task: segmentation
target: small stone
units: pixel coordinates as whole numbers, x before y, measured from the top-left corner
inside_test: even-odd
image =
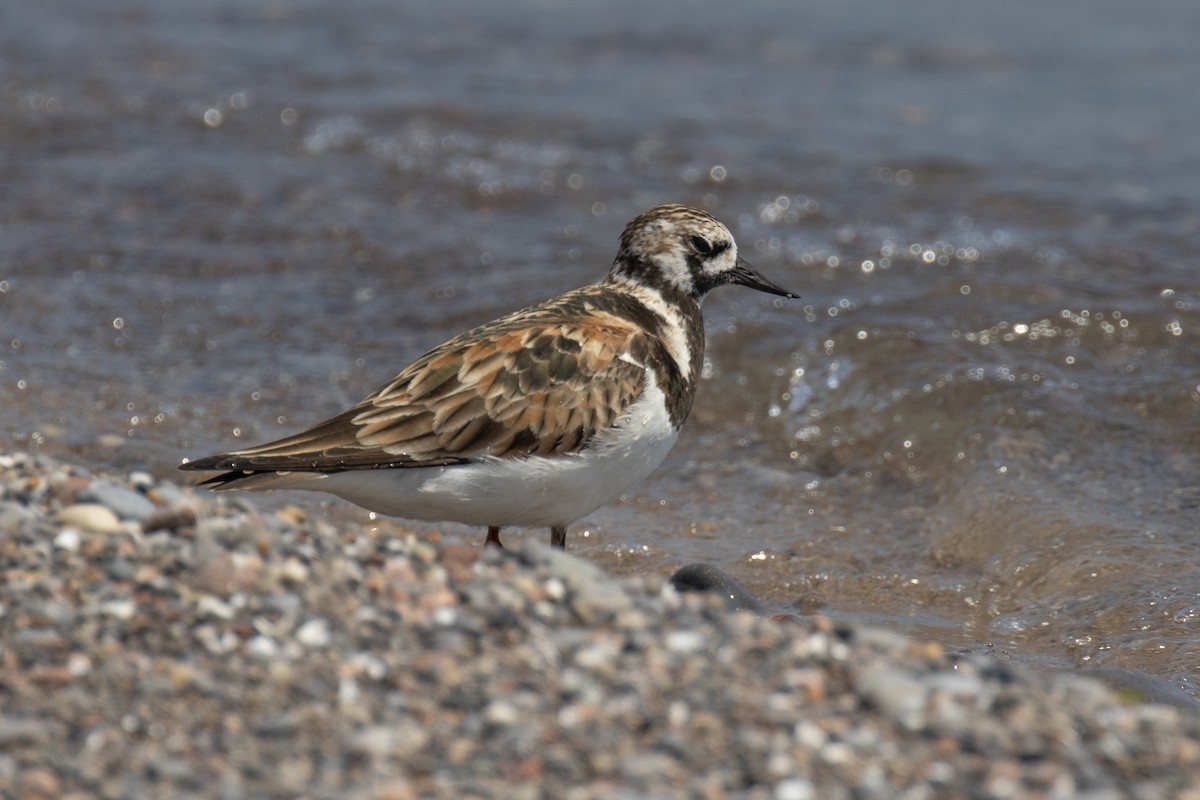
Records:
[[[155,486],[155,479],[149,473],[142,471],[134,471],[129,474],[128,481],[136,490],[144,492],[150,490]]]
[[[92,663],[90,658],[83,654],[76,653],[71,655],[68,659],[66,668],[71,675],[76,678],[84,677],[92,671]]]
[[[252,539],[252,525],[248,515],[240,515],[233,517],[209,517],[199,520],[196,526],[197,538],[209,539],[227,547],[234,547]]]
[[[556,577],[551,577],[544,582],[543,588],[547,596],[557,602],[561,602],[566,597],[567,593],[566,586],[560,578]]]
[[[64,526],[68,525],[99,533],[113,533],[121,529],[121,523],[116,514],[106,506],[95,503],[80,503],[66,507],[55,516],[56,521]]]
[[[912,728],[918,727],[925,704],[927,691],[921,682],[902,670],[891,667],[866,670],[859,681],[859,690],[866,701],[900,724]]]
[[[504,700],[494,700],[485,708],[484,718],[487,723],[497,726],[506,727],[514,724],[520,720],[520,713],[514,705]]]
[[[170,481],[163,481],[153,488],[147,490],[148,495],[152,501],[162,507],[169,508],[175,508],[192,505],[194,499],[189,493]]]
[[[34,768],[25,771],[21,776],[19,796],[25,800],[36,800],[56,798],[60,795],[60,782],[56,775],[47,768]]]
[[[124,599],[114,599],[102,603],[99,608],[102,613],[113,618],[124,621],[132,618],[136,610],[136,605],[132,600]]]
[[[127,558],[119,557],[110,560],[104,563],[103,569],[107,577],[112,580],[124,582],[133,580],[135,574],[135,570],[131,562]]]
[[[142,530],[147,533],[160,530],[165,530],[175,532],[181,529],[194,526],[196,522],[196,515],[194,509],[188,506],[178,506],[159,510],[142,520]]]
[[[9,501],[0,501],[0,531],[7,532],[14,532],[20,530],[23,526],[36,520],[38,515],[35,511],[20,503]]]
[[[31,648],[41,650],[56,650],[64,647],[65,641],[60,633],[53,628],[43,627],[27,627],[17,631],[12,635],[11,643],[22,648]]]
[[[56,727],[47,721],[23,718],[15,716],[10,717],[0,716],[0,747],[5,748],[32,745],[45,745],[57,739]]]
[[[443,545],[440,550],[441,561],[454,581],[465,581],[470,579],[472,566],[479,558],[479,550],[475,547],[467,545]]]
[[[54,538],[53,543],[55,548],[64,551],[73,552],[79,549],[82,539],[80,532],[73,528],[64,528]]]
[[[286,559],[279,567],[279,574],[280,578],[293,584],[304,584],[309,580],[310,572],[309,568],[300,560],[293,556]]]
[[[358,705],[361,701],[362,694],[356,678],[348,676],[341,676],[338,681],[338,704],[340,709],[348,710]]]
[[[31,684],[43,687],[51,687],[55,688],[68,685],[76,679],[64,666],[42,665],[31,668],[24,676]]]
[[[261,635],[251,638],[246,645],[246,652],[251,657],[263,660],[268,660],[276,658],[279,654],[280,649],[277,642],[273,638],[266,636]]]
[[[212,617],[225,620],[232,619],[235,613],[233,607],[221,599],[211,594],[206,593],[199,596],[196,602],[196,610],[198,615],[202,617]]]
[[[532,538],[526,538],[521,544],[519,551],[520,558],[527,564],[545,567],[550,574],[562,578],[569,587],[587,583],[607,583],[614,580],[598,566]]]
[[[297,628],[295,635],[296,640],[310,649],[317,649],[327,647],[332,639],[329,623],[326,619],[318,617],[307,621]]]
[[[351,741],[353,749],[375,758],[385,758],[391,749],[394,733],[389,727],[380,725],[363,728],[354,734]]]
[[[923,681],[928,690],[959,698],[970,699],[978,696],[983,691],[983,682],[977,674],[963,670],[943,670],[929,676]]]
[[[433,611],[430,618],[433,623],[439,627],[448,628],[456,624],[458,620],[458,613],[456,609],[450,606],[440,606]]]
[[[665,645],[668,650],[683,653],[693,653],[698,651],[703,647],[704,639],[700,632],[693,630],[679,630],[668,633],[665,638]]]
[[[360,652],[351,657],[348,663],[355,670],[373,680],[380,680],[387,675],[388,667],[386,661],[375,655],[364,652]]]
[[[256,722],[255,731],[260,735],[272,737],[280,737],[293,735],[297,729],[297,721],[292,714],[279,713],[265,716]]]
[[[578,589],[573,608],[585,620],[597,620],[615,616],[628,609],[632,606],[632,600],[628,594],[615,585],[607,584]]]
[[[100,481],[95,481],[77,495],[78,501],[98,503],[107,507],[115,513],[119,518],[141,522],[153,515],[157,510],[156,506],[144,495],[132,489]]]
[[[303,609],[303,597],[293,592],[278,592],[261,597],[262,609],[284,615],[295,616]]]
[[[289,505],[279,509],[275,513],[275,517],[281,520],[286,524],[290,526],[297,526],[303,523],[307,519],[308,515],[304,509],[294,505]]]
[[[82,475],[56,472],[46,476],[46,483],[50,496],[63,505],[68,505],[78,502],[77,498],[79,494],[85,490],[91,485],[92,481]]]
[[[205,648],[208,652],[214,655],[224,655],[233,651],[238,645],[240,640],[232,630],[220,631],[211,625],[203,625],[196,628],[193,635]]]
[[[776,786],[774,796],[775,800],[811,800],[816,797],[814,786],[810,781],[798,778],[792,778],[778,782]]]
[[[306,758],[287,758],[278,765],[278,781],[287,792],[295,794],[302,794],[312,779],[314,768],[312,761]]]
[[[204,563],[194,571],[191,584],[196,590],[224,597],[228,597],[239,588],[236,582],[235,567],[232,556],[227,553],[223,553]]]
[[[373,800],[416,800],[418,796],[414,788],[405,779],[394,779],[378,785],[374,789]]]

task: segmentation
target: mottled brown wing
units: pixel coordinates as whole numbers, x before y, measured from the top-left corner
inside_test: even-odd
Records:
[[[187,463],[189,469],[318,471],[454,464],[485,456],[507,457],[571,453],[583,447],[597,432],[609,427],[641,393],[644,382],[645,334],[623,319],[608,317],[580,322],[514,317],[488,329],[469,332],[438,347],[413,363],[388,384],[348,411],[299,434],[261,446]]]

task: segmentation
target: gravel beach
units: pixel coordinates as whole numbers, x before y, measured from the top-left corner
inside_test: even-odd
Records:
[[[578,798],[758,798],[784,800],[859,798],[1200,798],[1200,718],[1179,706],[1145,703],[1084,677],[1033,674],[985,656],[955,654],[875,628],[835,626],[823,618],[778,619],[728,607],[716,594],[681,593],[658,577],[618,581],[587,562],[544,546],[540,536],[513,536],[509,551],[484,551],[457,538],[421,539],[389,520],[351,530],[291,506],[270,513],[243,499],[197,493],[143,473],[108,475],[29,454],[0,454],[0,796],[17,798]]]

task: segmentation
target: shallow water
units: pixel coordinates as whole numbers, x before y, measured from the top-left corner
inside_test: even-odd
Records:
[[[715,562],[779,606],[875,621],[962,647],[990,646],[1038,662],[1143,668],[1197,694],[1200,643],[1200,276],[1193,253],[1200,239],[1200,106],[1187,102],[1200,75],[1200,7],[1188,0],[1133,6],[1020,2],[985,10],[926,0],[886,9],[867,2],[753,3],[697,13],[691,3],[575,5],[454,2],[408,10],[392,3],[148,2],[17,4],[0,12],[0,427],[9,447],[39,449],[96,466],[171,474],[178,459],[274,437],[343,409],[428,347],[469,325],[603,275],[626,219],[664,200],[703,205],[731,224],[744,254],[766,274],[805,295],[794,303],[728,288],[708,300],[709,362],[692,420],[664,468],[635,493],[577,523],[570,540],[576,552],[620,571],[663,573],[686,561]]]

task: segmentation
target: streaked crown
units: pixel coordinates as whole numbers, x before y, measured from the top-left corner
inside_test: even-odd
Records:
[[[763,278],[739,257],[734,238],[726,226],[706,212],[680,205],[670,204],[653,207],[636,216],[624,229],[618,254],[610,272],[610,279],[632,281],[669,294],[679,293],[700,300],[709,291],[717,286],[734,283],[788,297],[797,295]]]

